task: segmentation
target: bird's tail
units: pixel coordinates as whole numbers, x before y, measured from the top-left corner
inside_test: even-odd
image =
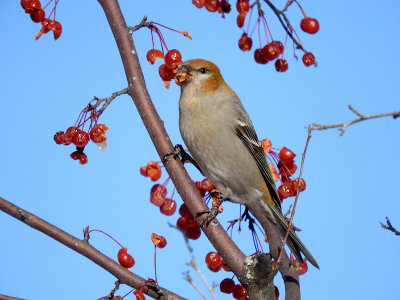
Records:
[[[288,237],[286,243],[298,261],[301,263],[304,261],[300,253],[302,253],[309,262],[314,266],[319,269],[318,264],[315,259],[296,234],[291,228]],[[269,205],[272,211],[276,221],[275,224],[282,238],[285,236],[288,228],[288,220],[284,217],[279,209],[273,205]]]

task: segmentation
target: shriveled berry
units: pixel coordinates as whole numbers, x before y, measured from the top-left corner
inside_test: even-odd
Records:
[[[288,70],[288,63],[286,59],[277,59],[275,63],[275,67],[278,72],[284,72]]]
[[[161,168],[156,162],[152,161],[150,161],[147,165],[147,174],[150,178],[153,181],[157,181],[161,176]]]
[[[81,153],[79,157],[79,163],[82,165],[86,164],[88,160],[87,157],[88,156],[84,153]]]
[[[75,132],[78,128],[73,126],[68,128],[63,136],[63,143],[64,145],[68,145],[72,143],[72,139]]]
[[[192,3],[198,8],[202,8],[205,4],[206,1],[204,0],[192,0]]]
[[[304,275],[308,270],[308,266],[306,261],[305,261],[301,264],[299,264],[298,269],[299,275]],[[296,264],[297,260],[296,262],[296,259],[294,263]]]
[[[239,48],[243,51],[249,51],[251,49],[252,45],[252,39],[245,33],[244,32],[238,42]]]
[[[134,266],[135,262],[135,261],[131,255],[127,253],[127,248],[121,248],[118,253],[117,256],[118,260],[121,265],[122,266],[126,268],[130,268]]]
[[[57,144],[62,144],[63,142],[63,138],[64,132],[62,131],[57,132],[54,136],[54,140],[56,143]]]
[[[98,124],[94,126],[89,133],[90,138],[93,142],[97,143],[101,143],[106,141],[107,137],[104,136],[108,128],[105,124]]]
[[[89,134],[82,130],[78,129],[74,132],[74,133],[72,137],[72,143],[76,145],[76,146],[80,148],[84,148],[88,143],[90,139],[89,136]]]
[[[231,6],[228,2],[227,0],[221,0],[220,5],[220,7],[223,13],[229,13],[231,10]]]
[[[230,278],[226,278],[222,280],[220,284],[220,291],[224,293],[231,294],[235,289],[235,285],[234,281]]]
[[[217,0],[206,0],[205,2],[205,6],[208,11],[213,12],[217,11],[219,6],[219,1]]]
[[[30,0],[25,2],[22,2],[21,0],[21,6],[23,5],[25,9],[25,13],[29,13],[29,14],[37,10],[41,9],[41,4],[39,0]]]
[[[54,40],[57,40],[60,36],[62,32],[62,27],[60,23],[57,21],[53,20],[49,23],[48,27],[53,31]]]
[[[83,152],[77,151],[75,151],[71,153],[70,156],[73,160],[78,160],[80,157],[82,153]]]
[[[136,300],[144,300],[146,299],[142,292],[140,290],[136,290],[132,293],[136,296]]]
[[[166,198],[164,202],[160,208],[160,212],[165,215],[169,216],[174,214],[176,210],[177,206],[176,201],[172,199]]]
[[[256,49],[254,53],[254,58],[256,62],[257,63],[261,64],[265,64],[269,61],[268,60],[264,58],[263,54],[263,50],[261,47],[260,49]]]
[[[153,243],[154,243],[157,248],[163,248],[167,245],[167,241],[166,241],[165,237],[157,235],[158,234],[152,233],[151,235],[151,239]]]
[[[238,0],[236,6],[237,10],[239,13],[240,14],[244,12],[248,12],[250,8],[250,5],[248,0]]]
[[[241,28],[243,27],[245,22],[245,18],[247,14],[245,11],[244,13],[240,13],[237,18],[237,25],[240,29]]]
[[[308,18],[303,18],[301,21],[300,26],[303,31],[308,33],[310,34],[314,34],[318,32],[319,30],[319,23],[317,19],[306,17]]]
[[[303,55],[302,60],[305,66],[307,67],[312,65],[315,64],[315,59],[314,55],[310,52],[308,52]]]
[[[146,57],[147,60],[152,66],[158,58],[164,58],[164,54],[159,50],[155,49],[152,49],[148,51]]]

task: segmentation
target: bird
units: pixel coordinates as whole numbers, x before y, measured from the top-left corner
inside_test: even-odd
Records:
[[[182,138],[188,150],[204,175],[209,178],[218,190],[231,201],[245,205],[250,211],[261,210],[278,231],[281,237],[285,237],[288,227],[288,221],[282,214],[280,200],[275,183],[264,153],[251,120],[238,96],[228,85],[223,78],[219,68],[212,62],[202,59],[192,59],[183,63],[177,70],[175,80],[181,87],[181,92],[179,102],[179,125]],[[290,228],[287,244],[293,254],[300,263],[304,262],[301,252],[309,262],[319,269],[318,263],[293,230]]]

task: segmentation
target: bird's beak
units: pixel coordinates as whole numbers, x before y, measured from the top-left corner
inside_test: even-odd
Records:
[[[175,78],[175,81],[177,85],[182,85],[182,82],[186,81],[188,78],[192,76],[190,72],[190,70],[187,66],[183,65],[181,65],[177,70]]]

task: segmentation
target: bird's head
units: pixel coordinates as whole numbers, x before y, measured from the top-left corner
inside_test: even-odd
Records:
[[[218,89],[227,85],[222,77],[222,76],[218,67],[213,63],[209,61],[201,59],[193,59],[187,61],[181,65],[178,69],[176,73],[175,80],[177,84],[181,85],[182,91],[189,88],[192,89],[201,94],[212,94]]]

